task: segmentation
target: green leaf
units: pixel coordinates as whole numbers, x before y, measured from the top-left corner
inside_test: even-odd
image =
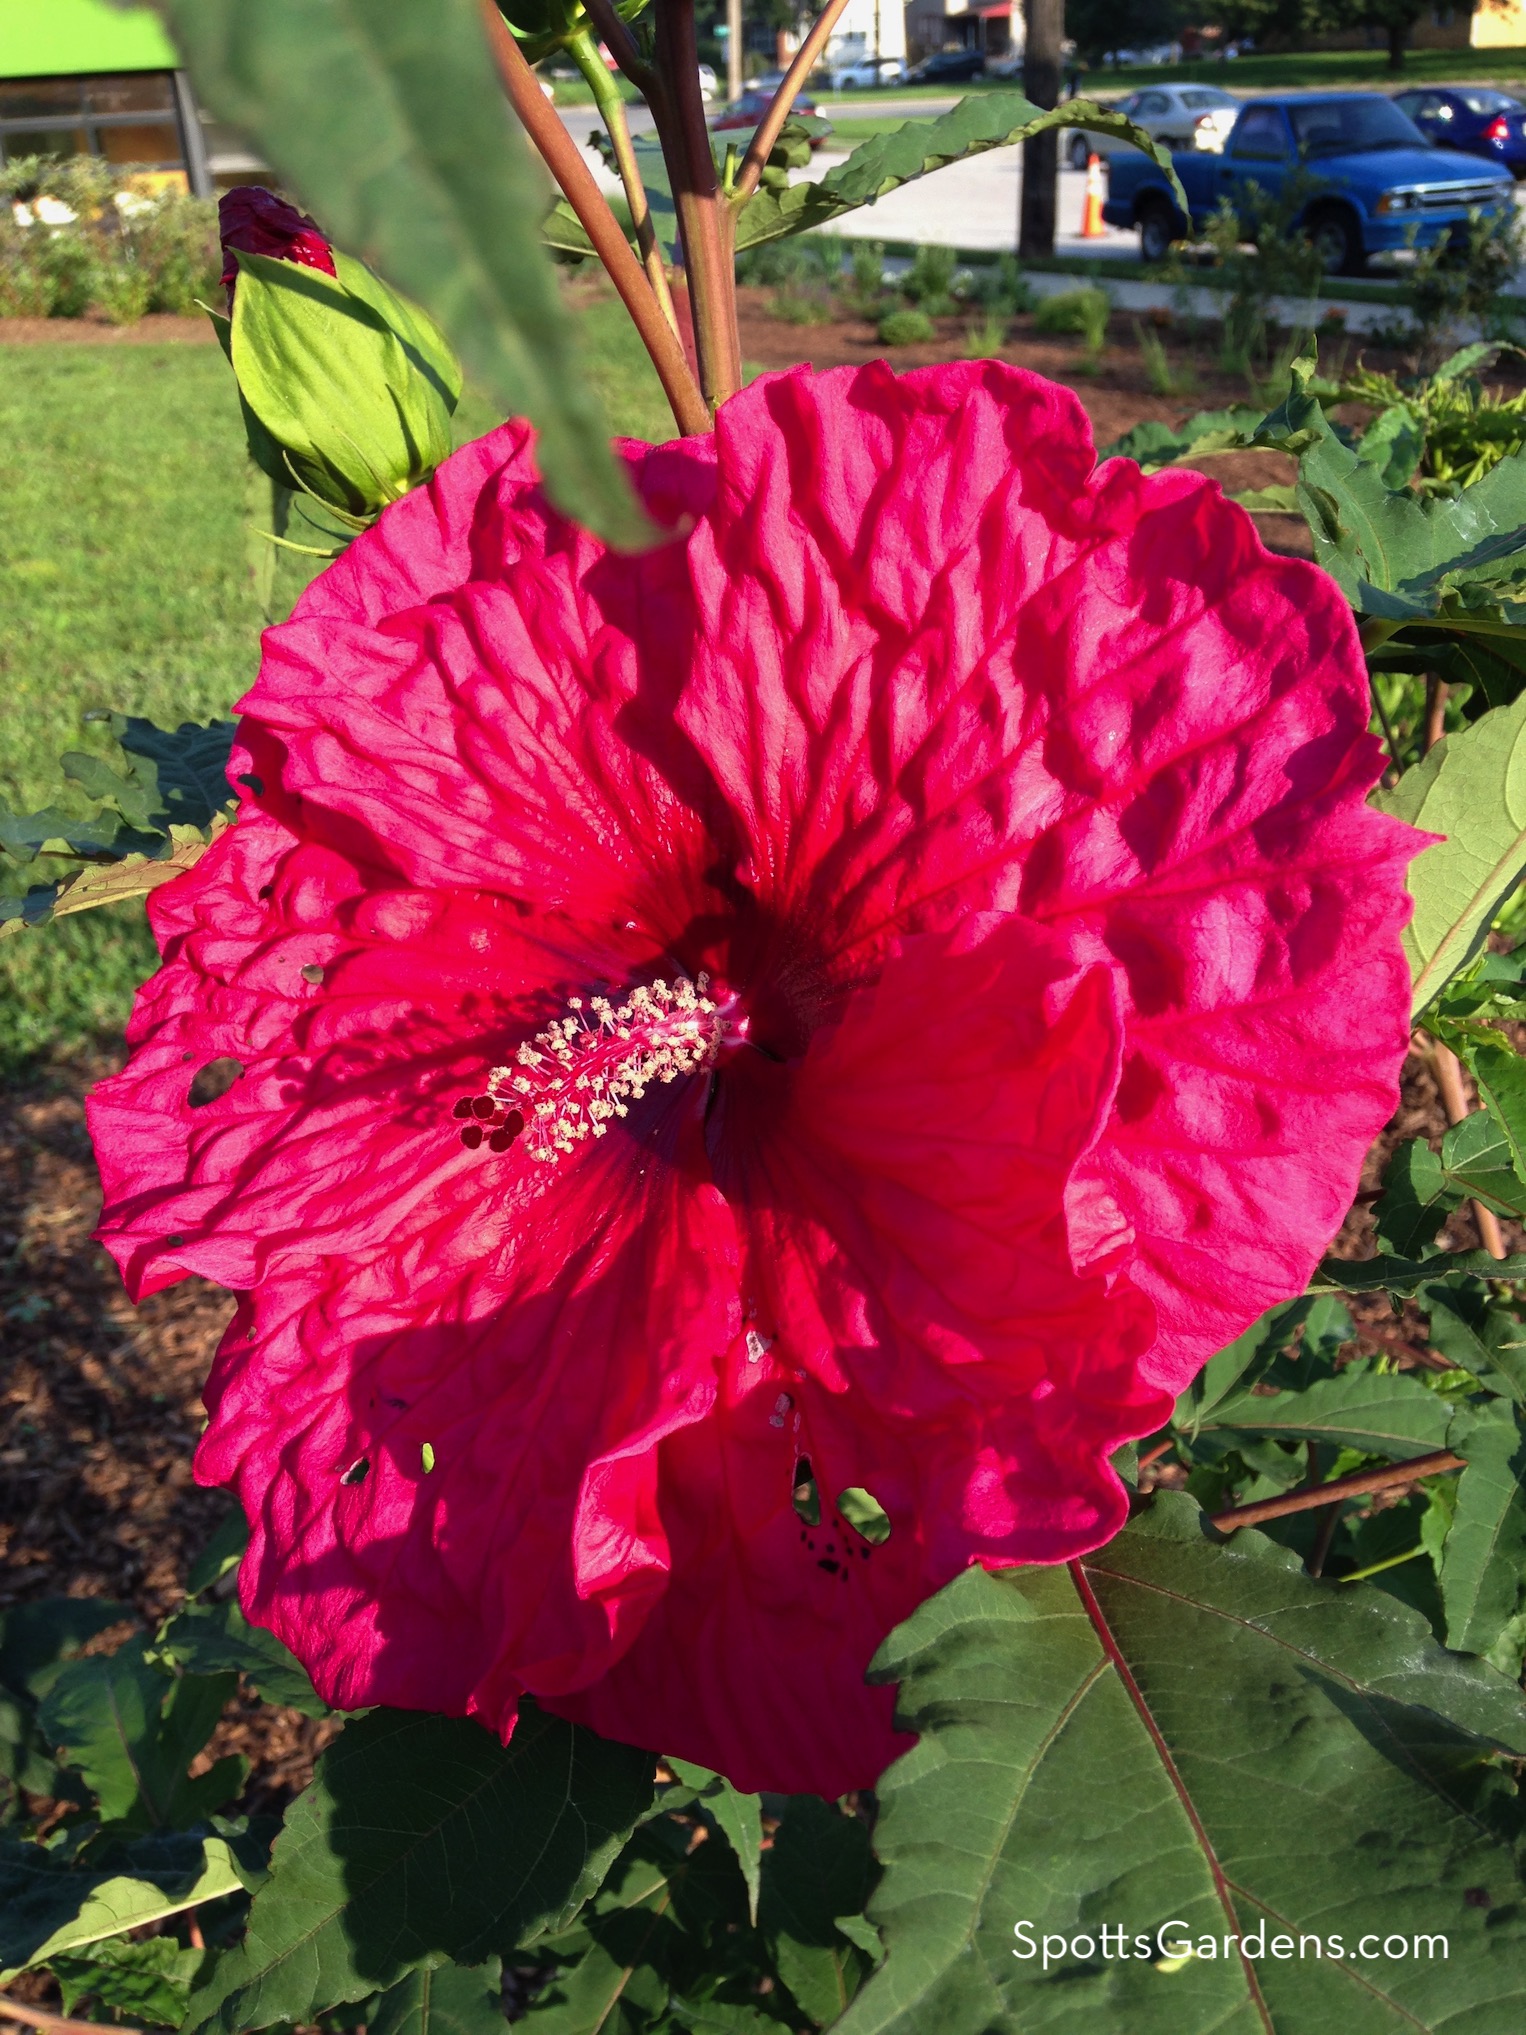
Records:
[[[922,1741],[882,1778],[876,1844],[886,1875],[869,1908],[889,1955],[840,2020],[833,2035],[983,2035],[999,2026],[1032,2035],[1183,2035],[1183,2031],[1441,2030],[1514,2035],[1526,2010],[1526,1924],[1514,1851],[1524,1821],[1513,1782],[1492,1753],[1526,1748],[1526,1698],[1500,1675],[1438,1647],[1420,1615],[1368,1585],[1326,1585],[1305,1577],[1296,1555],[1249,1531],[1222,1545],[1187,1498],[1161,1495],[1115,1541],[1075,1565],[964,1573],[889,1638],[870,1674],[899,1682],[898,1720]],[[1449,1954],[1389,1961],[1357,1954],[1364,1934],[1448,1937]],[[1274,1939],[1340,1936],[1347,1958],[1283,1956]],[[1222,1939],[1263,1929],[1266,1953],[1248,1964]],[[1173,1969],[1156,1936],[1202,1951]],[[1066,1939],[1045,1973],[1040,1951],[1046,1933]],[[1128,1955],[1102,1955],[1099,1931],[1106,1924]]]
[[[1198,414],[1176,427],[1159,420],[1145,420],[1098,452],[1099,461],[1117,456],[1132,458],[1148,473],[1214,452],[1249,448],[1261,421],[1261,412],[1244,405]]]
[[[235,1601],[189,1605],[164,1624],[153,1645],[152,1656],[170,1666],[203,1676],[230,1670],[245,1676],[266,1702],[294,1709],[310,1717],[327,1716],[330,1710],[315,1691],[305,1670],[278,1638],[246,1621]]]
[[[1142,150],[1165,172],[1184,211],[1187,205],[1168,149],[1122,115],[1080,99],[1046,112],[1017,92],[994,91],[961,100],[951,111],[932,121],[912,121],[862,144],[821,179],[778,189],[761,186],[742,209],[737,221],[736,246],[740,249],[818,225],[873,202],[901,186],[956,161],[1016,143],[1053,127],[1079,125],[1115,136]]]
[[[822,2026],[835,2022],[868,1973],[873,1959],[844,1935],[837,1918],[860,1913],[876,1877],[864,1824],[815,1796],[791,1796],[769,1852],[765,1854],[760,1922],[773,1950],[780,1975],[803,2010]]]
[[[1526,1182],[1516,1170],[1511,1139],[1495,1119],[1486,1112],[1474,1112],[1449,1129],[1442,1140],[1441,1161],[1448,1180],[1470,1196],[1481,1199],[1501,1213],[1526,1216]]]
[[[21,1969],[152,1923],[257,1884],[259,1879],[224,1837],[199,1838],[178,1834],[135,1841],[96,1863],[77,1865],[35,1843],[0,1840],[0,1984],[9,1983]]]
[[[205,105],[248,137],[285,182],[313,209],[333,241],[357,254],[426,309],[450,337],[469,371],[506,413],[530,418],[540,432],[537,453],[550,495],[562,509],[616,544],[641,545],[655,536],[614,459],[599,404],[578,364],[574,331],[536,233],[544,187],[491,64],[475,0],[172,0],[160,0]]]
[[[1431,1342],[1450,1363],[1469,1371],[1489,1387],[1526,1405],[1526,1330],[1512,1308],[1498,1304],[1482,1279],[1464,1276],[1421,1286],[1420,1302],[1429,1309]],[[1518,1278],[1526,1277],[1526,1256],[1492,1264],[1495,1275]],[[1431,1260],[1431,1269],[1457,1263],[1454,1259]],[[1490,1262],[1482,1252],[1467,1255]]]
[[[1404,1141],[1396,1148],[1385,1173],[1382,1193],[1374,1209],[1378,1245],[1383,1250],[1405,1258],[1420,1258],[1434,1246],[1443,1223],[1464,1198],[1460,1189],[1451,1183],[1439,1156],[1422,1138]]]
[[[470,1969],[451,1964],[412,1973],[383,1994],[369,2023],[370,2035],[504,2035],[501,1961],[495,1956]]]
[[[1459,1044],[1491,1121],[1506,1141],[1516,1177],[1526,1182],[1526,1062],[1497,1030],[1460,1037]]]
[[[1370,803],[1410,824],[1447,838],[1424,850],[1410,865],[1406,884],[1414,901],[1414,916],[1402,935],[1413,978],[1412,1010],[1416,1016],[1482,948],[1492,922],[1526,869],[1526,696],[1512,705],[1488,712],[1472,726],[1444,737],[1391,791],[1375,793]]]
[[[237,1686],[233,1675],[175,1677],[150,1664],[139,1649],[130,1645],[112,1656],[90,1656],[66,1666],[53,1682],[40,1708],[39,1729],[60,1750],[65,1764],[78,1770],[99,1802],[101,1820],[138,1830],[184,1828],[203,1821],[240,1791],[246,1769],[243,1759],[229,1755],[193,1781],[187,1774],[188,1765],[205,1744]]]
[[[192,1565],[186,1581],[186,1592],[191,1599],[203,1595],[225,1576],[237,1569],[248,1544],[248,1526],[241,1511],[236,1507],[222,1521]]]
[[[99,1634],[134,1617],[131,1607],[108,1599],[52,1599],[13,1607],[0,1613],[0,1773],[34,1794],[53,1795],[59,1784],[59,1771],[37,1726],[37,1706],[65,1664],[78,1657],[83,1645]]]
[[[232,2034],[282,2021],[307,2021],[331,2006],[364,1998],[415,1969],[506,1954],[566,1925],[599,1885],[630,1830],[652,1805],[652,1757],[541,1713],[527,1700],[508,1746],[470,1720],[378,1710],[350,1724],[323,1756],[313,1783],[289,1810],[272,1858],[272,1879],[256,1898],[244,1943],[217,1962],[193,1998],[188,2027],[216,2026]]]
[[[1386,486],[1380,470],[1337,436],[1317,402],[1300,397],[1295,373],[1295,391],[1285,408],[1285,419],[1310,435],[1300,459],[1296,493],[1312,532],[1316,562],[1329,571],[1359,613],[1401,622],[1435,616],[1446,593],[1460,587],[1508,582],[1526,570],[1526,457],[1511,454],[1455,497],[1429,498]],[[1274,442],[1278,428],[1270,418],[1262,428],[1262,442]]]
[[[1216,1353],[1179,1396],[1172,1423],[1193,1434],[1219,1403],[1238,1388],[1256,1384],[1278,1354],[1287,1346],[1317,1303],[1306,1296],[1269,1311],[1226,1348]]]
[[[1440,1273],[1496,1280],[1526,1279],[1526,1253],[1516,1253],[1496,1262],[1488,1252],[1480,1251],[1438,1254],[1422,1260],[1408,1260],[1384,1254],[1369,1260],[1324,1259],[1310,1292],[1406,1292],[1437,1278]]]
[[[113,736],[127,755],[153,770],[159,804],[154,823],[190,825],[206,831],[217,814],[231,808],[235,798],[226,776],[237,723],[230,720],[212,720],[207,723],[183,722],[171,731],[140,717],[113,713],[107,717]]]
[[[757,1923],[763,1834],[760,1796],[741,1792],[721,1776],[699,1765],[669,1757],[667,1764],[680,1781],[694,1789],[696,1798],[726,1837],[735,1851],[747,1889],[750,1922]]]
[[[1200,1426],[1202,1431],[1225,1429],[1282,1439],[1315,1440],[1401,1461],[1446,1447],[1451,1411],[1446,1401],[1409,1374],[1380,1372],[1368,1361],[1346,1365],[1334,1378],[1316,1379],[1301,1390],[1262,1394],[1247,1392],[1226,1398]]]
[[[1409,408],[1396,404],[1384,409],[1366,428],[1357,447],[1357,457],[1376,468],[1385,488],[1392,490],[1406,488],[1413,477],[1424,450],[1424,435]]]
[[[1458,1481],[1455,1512],[1444,1544],[1439,1580],[1447,1621],[1447,1645],[1461,1652],[1485,1653],[1494,1645],[1517,1612],[1526,1575],[1526,1436],[1520,1409],[1496,1405],[1483,1412],[1459,1412],[1449,1444],[1467,1463]]]
[[[107,1939],[80,1952],[56,1954],[47,1963],[60,1985],[65,2015],[74,2015],[80,2002],[87,1998],[134,2021],[177,2028],[184,2015],[192,1979],[204,1953],[182,1947],[172,1936],[157,1936],[139,1940]]]

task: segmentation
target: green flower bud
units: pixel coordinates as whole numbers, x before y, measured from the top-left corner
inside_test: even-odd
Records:
[[[313,268],[237,249],[238,275],[230,320],[215,319],[238,383],[252,455],[263,470],[282,485],[306,491],[349,518],[367,519],[429,477],[452,448],[450,420],[461,393],[462,373],[448,342],[426,313],[390,289],[362,263],[335,250],[333,276]]]

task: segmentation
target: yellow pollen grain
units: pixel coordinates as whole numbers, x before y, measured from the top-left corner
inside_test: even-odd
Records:
[[[568,998],[568,1016],[557,1019],[515,1051],[515,1064],[491,1071],[487,1094],[523,1115],[527,1126],[525,1148],[532,1159],[553,1165],[588,1138],[606,1136],[611,1120],[626,1117],[630,1103],[640,1100],[650,1085],[670,1083],[714,1063],[727,1026],[708,993],[709,977],[701,971],[694,981],[682,975],[633,988],[619,1005],[606,995],[583,998]]]

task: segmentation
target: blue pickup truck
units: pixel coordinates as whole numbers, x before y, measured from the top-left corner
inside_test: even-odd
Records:
[[[1220,153],[1177,152],[1172,159],[1190,206],[1190,218],[1183,214],[1160,167],[1142,153],[1115,154],[1108,159],[1109,192],[1102,214],[1111,225],[1138,228],[1144,260],[1161,261],[1174,240],[1197,237],[1225,197],[1245,213],[1249,186],[1274,199],[1296,174],[1310,194],[1295,219],[1321,251],[1328,274],[1359,274],[1371,255],[1412,245],[1429,245],[1455,234],[1473,213],[1494,213],[1512,202],[1513,178],[1505,168],[1431,144],[1393,103],[1371,92],[1256,100],[1244,106]]]

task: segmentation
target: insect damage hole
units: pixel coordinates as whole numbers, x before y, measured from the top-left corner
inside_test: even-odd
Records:
[[[800,1457],[796,1463],[792,1483],[791,1502],[795,1511],[804,1524],[811,1527],[819,1525],[821,1518],[820,1494],[809,1457]]]
[[[224,1055],[207,1062],[197,1071],[190,1084],[187,1096],[188,1105],[192,1108],[201,1108],[219,1099],[228,1092],[245,1071],[244,1064],[236,1058]]]

